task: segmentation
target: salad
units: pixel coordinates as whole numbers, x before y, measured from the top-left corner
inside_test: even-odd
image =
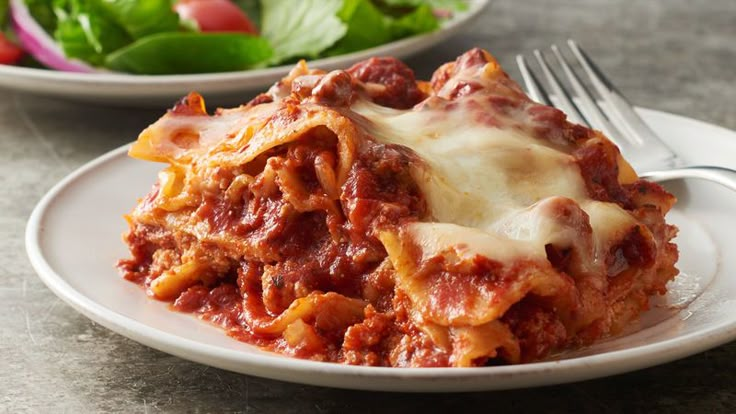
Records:
[[[112,71],[152,75],[238,71],[290,63],[302,58],[310,59],[344,54],[376,46],[406,37],[435,30],[455,12],[466,8],[462,0],[113,0],[0,0],[0,64],[15,64],[78,72]]]

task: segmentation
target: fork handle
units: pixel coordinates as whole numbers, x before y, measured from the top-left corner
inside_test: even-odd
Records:
[[[649,179],[656,182],[660,182],[686,178],[692,178],[701,179],[717,183],[726,187],[733,191],[736,191],[736,170],[715,166],[693,166],[660,171],[652,171],[641,174],[641,177]]]

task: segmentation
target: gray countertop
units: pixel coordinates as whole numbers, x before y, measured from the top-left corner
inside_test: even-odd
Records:
[[[40,281],[27,260],[23,243],[24,225],[34,205],[51,186],[81,164],[136,137],[137,132],[156,119],[163,111],[82,105],[0,90],[0,247],[0,412],[99,412],[413,412],[442,409],[463,412],[475,409],[491,412],[569,412],[736,412],[736,342],[669,364],[619,376],[566,385],[501,392],[419,395],[348,391],[290,384],[236,374],[182,360],[146,347],[96,325],[56,298]],[[495,0],[478,21],[448,43],[408,60],[421,76],[427,76],[433,68],[475,45],[490,49],[515,77],[514,54],[573,37],[579,40],[637,105],[683,114],[736,130],[736,0],[557,0]]]

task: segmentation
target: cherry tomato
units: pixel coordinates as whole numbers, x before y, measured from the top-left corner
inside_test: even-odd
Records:
[[[12,43],[4,37],[4,36],[0,31],[0,64],[13,64],[19,61],[23,54],[23,50],[19,47]]]
[[[181,18],[196,21],[201,31],[206,32],[241,32],[253,34],[257,34],[257,29],[242,9],[229,0],[180,0],[175,4],[174,8]]]

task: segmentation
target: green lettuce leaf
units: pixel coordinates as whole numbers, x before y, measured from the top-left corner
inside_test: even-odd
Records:
[[[462,11],[467,10],[468,5],[465,0],[380,0],[381,3],[391,7],[417,7],[421,5],[426,5],[433,9],[442,9],[456,11]]]
[[[132,40],[124,30],[120,27],[92,2],[83,0],[54,0],[54,10],[57,20],[54,35],[67,57],[80,59],[97,66],[103,65],[106,55],[130,43]]]
[[[432,8],[426,4],[422,4],[411,12],[396,19],[391,19],[390,29],[393,39],[398,39],[414,35],[433,31],[439,28],[439,22],[432,12]]]
[[[328,48],[345,35],[348,27],[336,16],[344,3],[340,0],[270,0],[262,2],[262,34],[272,45],[274,52],[271,63],[278,63],[295,57],[315,57]]]
[[[339,11],[338,16],[347,26],[347,30],[344,36],[332,47],[325,53],[331,56],[343,54],[372,47],[392,41],[392,34],[389,28],[391,24],[388,18],[369,0],[344,0],[342,9]]]
[[[153,75],[237,71],[262,65],[272,57],[273,51],[268,41],[260,37],[231,33],[208,33],[172,32],[147,36],[109,55],[106,60],[106,64],[110,69],[138,74],[148,74]]]
[[[439,27],[439,22],[432,12],[432,8],[426,4],[422,4],[408,12],[404,11],[397,17],[386,14],[370,0],[345,0],[343,6],[338,15],[348,27],[346,35],[325,53],[330,56],[343,54],[378,46],[402,38],[435,30]]]
[[[6,26],[7,19],[9,8],[9,0],[0,0],[0,33]]]
[[[102,10],[133,39],[138,39],[154,33],[171,32],[177,31],[179,27],[179,17],[173,9],[171,0],[91,0],[98,4],[98,8]]]
[[[48,34],[53,34],[56,28],[56,17],[53,8],[52,1],[48,0],[24,0],[25,3],[31,14],[36,21]]]

